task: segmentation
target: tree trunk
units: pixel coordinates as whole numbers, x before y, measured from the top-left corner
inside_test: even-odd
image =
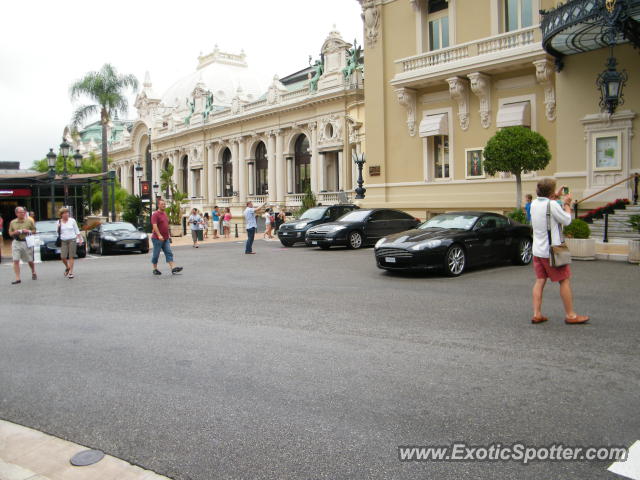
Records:
[[[107,129],[108,117],[107,112],[103,109],[101,113],[102,140],[101,145],[102,173],[104,174],[102,180],[102,215],[108,218],[109,216],[108,189],[106,174],[108,170],[108,148]]]
[[[521,173],[517,173],[515,174],[516,180],[516,190],[517,200],[516,205],[517,209],[521,209],[522,207],[522,186]]]

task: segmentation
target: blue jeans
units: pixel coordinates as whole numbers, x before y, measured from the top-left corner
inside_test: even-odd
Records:
[[[257,228],[253,227],[247,229],[247,235],[248,237],[246,243],[245,249],[245,253],[251,253],[255,235],[256,229]]]
[[[173,262],[173,255],[170,242],[167,240],[161,241],[155,238],[152,238],[153,250],[151,262],[153,265],[157,265],[160,254],[160,250],[164,252],[167,263]]]

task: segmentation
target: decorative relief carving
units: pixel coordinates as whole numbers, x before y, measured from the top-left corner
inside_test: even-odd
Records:
[[[469,83],[466,79],[459,77],[453,77],[446,80],[449,85],[449,91],[451,98],[457,102],[458,106],[458,115],[460,126],[463,131],[467,130],[469,126]]]
[[[400,88],[396,90],[397,98],[400,105],[404,106],[407,111],[407,124],[410,137],[411,136],[415,136],[416,130],[416,94],[415,90],[407,88]]]
[[[545,105],[545,116],[550,121],[554,121],[556,117],[556,103],[555,88],[552,79],[553,71],[554,67],[551,61],[547,59],[541,59],[543,60],[534,61],[533,63],[536,69],[536,76],[537,80],[544,88],[545,97],[544,101]]]
[[[333,114],[321,119],[318,126],[319,136],[319,143],[334,143],[342,141],[342,123],[340,118]]]
[[[375,0],[359,0],[362,8],[362,12],[361,16],[364,24],[364,35],[368,48],[374,48],[378,38],[380,30],[381,14],[380,6],[375,4]]]
[[[468,75],[470,82],[470,87],[472,91],[480,100],[480,110],[479,110],[482,128],[489,128],[491,125],[491,78],[487,75],[479,72],[475,72]]]

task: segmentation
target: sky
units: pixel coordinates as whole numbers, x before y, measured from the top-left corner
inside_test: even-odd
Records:
[[[149,71],[155,92],[160,96],[177,80],[196,70],[198,54],[211,52],[216,44],[223,51],[238,53],[244,48],[249,66],[266,85],[275,73],[282,77],[308,66],[308,55],[318,57],[321,46],[334,25],[346,41],[362,43],[362,23],[359,3],[355,0],[178,0],[112,0],[104,3],[70,0],[6,2],[2,9],[3,26],[0,30],[0,161],[20,161],[22,168],[29,168],[35,159],[43,158],[52,146],[56,152],[65,125],[69,124],[74,107],[89,101],[72,104],[69,97],[69,86],[89,71],[99,70],[104,63],[111,63],[121,73],[134,74],[142,85],[145,72]],[[128,118],[135,118],[132,95]]]

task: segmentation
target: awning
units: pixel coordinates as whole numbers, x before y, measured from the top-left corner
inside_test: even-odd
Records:
[[[425,137],[439,135],[448,135],[448,114],[444,113],[442,114],[430,115],[426,115],[421,122],[419,128],[419,137]]]
[[[498,128],[514,126],[524,126],[531,127],[530,101],[523,102],[511,103],[500,106],[497,116],[496,124]]]

